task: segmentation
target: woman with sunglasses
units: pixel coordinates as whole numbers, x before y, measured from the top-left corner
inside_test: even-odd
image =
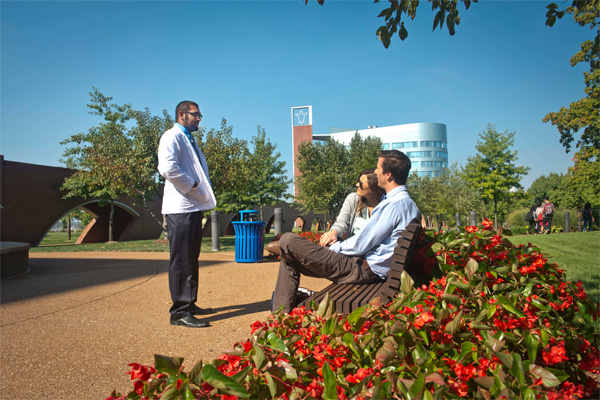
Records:
[[[336,221],[328,232],[324,233],[321,238],[319,244],[322,246],[327,246],[339,240],[344,240],[356,234],[367,222],[370,218],[373,210],[380,202],[385,191],[378,186],[377,179],[373,169],[362,171],[356,185],[357,189],[356,192],[350,193],[345,200]]]

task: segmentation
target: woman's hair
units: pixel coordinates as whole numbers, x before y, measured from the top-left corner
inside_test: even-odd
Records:
[[[584,208],[591,208],[591,204],[588,202],[586,202]]]
[[[361,172],[358,179],[364,175],[367,175],[367,180],[370,191],[375,194],[380,199],[385,193],[384,189],[378,186],[378,182],[377,175],[375,174],[373,169],[369,169]],[[359,197],[355,213],[358,214],[362,213],[362,212],[366,206],[366,199],[360,196]]]
[[[535,204],[530,208],[530,211],[535,211],[538,206]]]

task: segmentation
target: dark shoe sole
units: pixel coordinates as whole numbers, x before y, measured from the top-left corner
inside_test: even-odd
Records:
[[[195,328],[201,328],[210,327],[210,324],[204,321],[202,325],[193,325],[177,322],[179,321],[170,321],[170,324],[176,326],[181,326]]]

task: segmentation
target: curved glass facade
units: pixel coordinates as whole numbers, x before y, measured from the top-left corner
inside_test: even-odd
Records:
[[[412,172],[416,172],[420,176],[426,176],[435,177],[441,175],[448,166],[448,155],[447,128],[445,124],[437,123],[416,123],[382,127],[372,127],[361,130],[350,130],[322,135],[313,135],[313,140],[325,140],[330,137],[348,146],[356,131],[363,137],[373,136],[378,137],[383,141],[382,149],[397,149],[403,152],[412,160]]]

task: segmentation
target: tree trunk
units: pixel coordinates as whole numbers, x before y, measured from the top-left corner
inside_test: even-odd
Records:
[[[71,239],[71,219],[69,215],[67,218],[67,223],[68,237],[69,242]]]
[[[113,242],[114,240],[113,230],[114,218],[114,200],[111,200],[110,203],[111,208],[109,218],[109,228],[108,232],[109,238],[109,242]]]
[[[495,197],[494,199],[494,228],[497,232],[498,230],[498,223],[497,206],[497,201]]]

